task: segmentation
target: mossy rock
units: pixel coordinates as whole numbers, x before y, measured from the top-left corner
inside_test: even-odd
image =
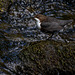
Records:
[[[41,74],[46,75],[51,75],[49,74],[53,75],[57,75],[59,71],[59,74],[61,75],[63,71],[64,74],[65,72],[73,74],[74,71],[75,73],[75,66],[74,68],[75,62],[75,42],[71,42],[67,44],[67,43],[58,42],[52,41],[40,41],[42,42],[37,42],[31,43],[28,47],[24,47],[24,48],[19,55],[19,56],[22,61],[22,65],[20,66],[16,66],[16,69],[17,73],[32,75],[37,75]]]
[[[14,0],[0,0],[0,12],[2,12],[7,11],[8,7],[10,4],[10,3],[16,1]]]

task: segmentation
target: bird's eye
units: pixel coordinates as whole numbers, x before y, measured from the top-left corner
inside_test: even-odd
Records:
[[[37,17],[38,19],[38,16]]]
[[[40,18],[38,15],[37,18]]]

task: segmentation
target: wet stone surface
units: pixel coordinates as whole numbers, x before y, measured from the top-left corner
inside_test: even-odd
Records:
[[[73,74],[74,75],[75,73],[75,52],[75,9],[74,2],[70,4],[69,0],[68,2],[67,0],[68,4],[64,4],[66,3],[62,1],[64,3],[57,2],[53,2],[48,0],[44,1],[40,0],[34,1],[36,0],[17,0],[15,3],[15,0],[12,0],[12,2],[7,2],[4,8],[3,7],[0,7],[0,74],[3,75],[45,75],[50,74],[52,75],[57,74],[55,75],[68,74],[69,72],[69,75]],[[53,35],[53,37],[52,38],[48,38],[52,35],[50,33],[49,35],[42,32],[38,29],[37,30],[36,24],[33,18],[36,14],[40,14],[39,13],[43,14],[43,15],[55,17],[59,19],[64,19],[64,20],[68,19],[72,19],[74,20],[73,23],[66,27],[65,25],[63,32],[58,33]],[[5,9],[7,10],[4,10]]]

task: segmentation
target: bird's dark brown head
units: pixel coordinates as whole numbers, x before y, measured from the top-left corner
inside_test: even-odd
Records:
[[[47,18],[48,17],[41,14],[36,15],[34,18],[38,18],[41,22],[45,21]]]

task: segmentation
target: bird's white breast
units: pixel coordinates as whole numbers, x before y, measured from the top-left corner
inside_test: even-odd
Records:
[[[37,27],[40,29],[41,29],[41,23],[39,19],[37,18],[35,18]]]

